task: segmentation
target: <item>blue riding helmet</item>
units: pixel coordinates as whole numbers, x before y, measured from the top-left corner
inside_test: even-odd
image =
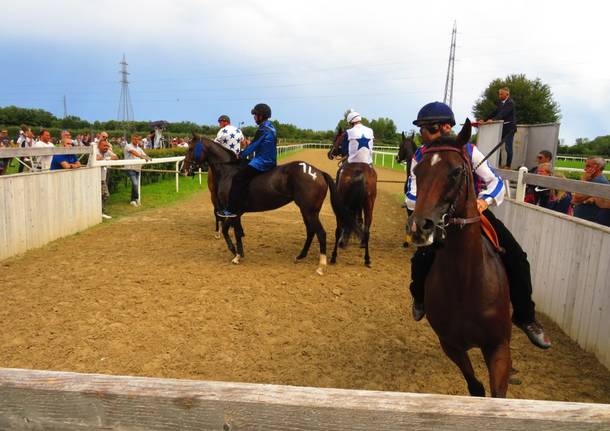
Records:
[[[447,123],[453,126],[456,124],[454,114],[451,108],[446,104],[439,102],[432,102],[423,106],[418,113],[417,120],[413,121],[413,125],[420,126],[427,124],[438,124]]]

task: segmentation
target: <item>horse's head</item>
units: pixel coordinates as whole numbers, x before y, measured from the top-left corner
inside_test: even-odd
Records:
[[[190,176],[194,175],[196,170],[202,166],[205,160],[205,152],[204,139],[199,135],[194,132],[191,141],[190,139],[188,149],[180,171],[181,175],[185,176],[190,175]]]
[[[472,197],[472,208],[476,211],[472,181],[472,174],[469,159],[465,156],[464,147],[470,138],[471,132],[471,124],[468,118],[458,136],[444,136],[439,140],[427,146],[423,153],[423,158],[415,168],[417,197],[415,208],[409,223],[413,241],[416,246],[425,246],[433,244],[437,230],[443,232],[449,223],[449,219],[467,211],[467,198]]]
[[[397,162],[400,163],[411,160],[417,149],[415,142],[415,131],[408,137],[402,131],[401,135],[402,137],[398,152],[396,159]]]
[[[344,141],[344,134],[347,132],[344,132],[342,128],[339,128],[333,141],[332,147],[331,148],[328,153],[328,158],[332,160],[334,157],[343,155],[341,150],[343,139]]]

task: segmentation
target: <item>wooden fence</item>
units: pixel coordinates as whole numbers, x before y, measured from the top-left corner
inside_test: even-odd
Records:
[[[533,298],[537,305],[537,310],[544,312],[584,349],[595,354],[602,364],[610,369],[610,228],[533,205],[509,200],[492,210],[506,225],[527,253],[530,262],[534,289]]]
[[[76,233],[101,222],[101,183],[100,168],[80,168],[74,169],[0,176],[0,260],[46,244],[56,239]]]
[[[85,429],[122,430],[276,430],[481,430],[610,430],[610,405],[454,396],[354,390],[327,389],[256,384],[164,379],[10,369],[0,369],[0,430],[81,430]]]

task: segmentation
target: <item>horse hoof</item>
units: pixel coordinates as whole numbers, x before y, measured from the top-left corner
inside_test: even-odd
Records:
[[[231,262],[236,265],[240,263],[240,256],[238,255],[236,255],[232,260]]]
[[[217,239],[221,239],[221,234],[218,232],[217,231],[214,235],[214,238]]]
[[[319,267],[316,269],[316,273],[320,275],[320,276],[324,275],[324,269],[323,267]]]
[[[407,242],[403,242],[402,246],[403,248],[407,248],[409,247],[409,243]]]
[[[372,266],[370,262],[366,263],[365,262],[365,266],[368,268],[371,268]]]
[[[294,258],[294,263],[298,263],[299,262],[304,258],[306,257],[304,256],[299,255]]]

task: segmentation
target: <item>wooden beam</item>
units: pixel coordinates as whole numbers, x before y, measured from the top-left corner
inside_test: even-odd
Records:
[[[602,197],[606,199],[610,199],[610,185],[606,184],[594,183],[586,181],[576,180],[526,173],[524,176],[524,183],[555,189],[584,194],[586,195]]]
[[[0,158],[27,157],[50,155],[77,154],[93,154],[93,147],[74,147],[70,148],[62,147],[49,147],[47,148],[0,148]]]
[[[144,430],[231,430],[254,429],[317,430],[372,430],[399,429],[422,430],[483,430],[496,429],[521,431],[547,429],[558,430],[610,430],[610,405],[484,398],[354,390],[329,389],[253,384],[147,378],[15,369],[0,369],[0,429],[45,429],[70,430],[97,429]]]

